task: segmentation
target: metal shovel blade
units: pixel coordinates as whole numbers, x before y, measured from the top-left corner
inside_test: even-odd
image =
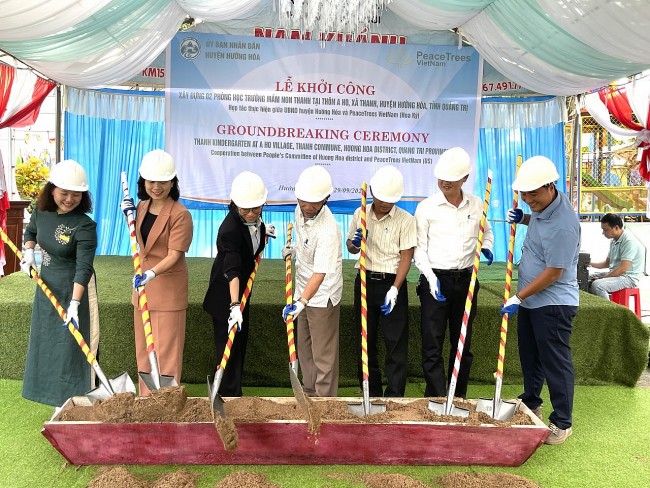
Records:
[[[428,408],[437,415],[444,416],[444,415],[461,417],[465,418],[469,417],[470,411],[467,409],[458,407],[452,403],[454,402],[448,399],[447,402],[439,402],[430,400],[428,404]]]
[[[495,420],[506,421],[510,420],[516,412],[520,402],[498,401],[491,399],[480,398],[477,402],[476,411],[484,413],[488,415]]]
[[[115,378],[108,380],[111,388],[112,392],[107,389],[105,385],[101,384],[97,387],[87,392],[86,396],[91,403],[93,403],[98,400],[103,400],[117,393],[131,393],[135,394],[136,388],[130,376],[125,371]]]
[[[380,403],[371,403],[369,397],[369,387],[368,380],[364,380],[362,383],[363,395],[363,400],[361,404],[348,404],[348,411],[353,414],[359,416],[365,416],[383,413],[386,411],[386,404]]]
[[[298,403],[305,409],[309,410],[309,406],[301,383],[297,376],[296,372],[290,363],[289,367],[291,384],[293,393]]]
[[[173,376],[165,375],[160,375],[156,378],[153,373],[138,372],[139,377],[140,377],[150,391],[154,391],[164,387],[173,387],[178,386],[177,382]],[[160,379],[157,383],[156,379]],[[158,388],[158,384],[160,385]]]
[[[223,371],[220,367],[215,374],[214,381],[211,383],[209,375],[207,379],[208,391],[209,398],[212,406],[213,415],[218,415],[224,419],[226,415],[225,410],[225,404],[223,399],[218,392],[223,375]]]

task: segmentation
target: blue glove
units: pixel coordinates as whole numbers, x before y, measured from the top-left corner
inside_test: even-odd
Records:
[[[286,322],[290,314],[294,319],[304,310],[305,306],[301,301],[297,301],[292,304],[285,306],[282,313],[283,320]]]
[[[523,302],[516,294],[509,298],[505,303],[500,313],[503,315],[507,314],[510,316],[517,312],[519,305]]]
[[[487,248],[483,248],[482,247],[481,252],[483,255],[487,260],[487,264],[488,266],[492,264],[493,262],[494,257],[492,252],[488,249]]]
[[[524,213],[522,212],[524,211],[519,208],[510,208],[507,213],[507,219],[506,217],[507,222],[511,224],[514,223],[520,223],[523,219]]]
[[[360,248],[362,239],[362,229],[358,227],[351,241],[352,245],[357,248]]]
[[[133,282],[133,286],[136,290],[140,287],[145,285],[156,277],[156,273],[152,270],[148,270],[142,274],[138,274],[134,275]]]
[[[124,214],[128,217],[128,213],[131,212],[135,212],[136,208],[134,204],[134,200],[131,198],[124,198],[121,203],[120,207]]]
[[[446,297],[440,293],[440,281],[438,277],[431,270],[424,275],[427,280],[429,284],[430,289],[430,293],[435,300],[442,302],[446,302]]]

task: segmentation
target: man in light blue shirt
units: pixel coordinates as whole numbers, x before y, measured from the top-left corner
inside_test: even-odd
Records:
[[[577,312],[578,302],[577,266],[580,244],[580,228],[577,216],[566,196],[558,192],[555,185],[559,175],[552,161],[542,156],[534,156],[523,163],[512,186],[532,210],[532,214],[524,216],[522,209],[509,209],[508,221],[528,225],[518,272],[518,292],[506,301],[501,313],[513,314],[518,310],[518,342],[521,366],[524,379],[524,392],[520,397],[525,405],[541,418],[541,390],[546,380],[553,410],[549,417],[550,432],[545,444],[562,444],[572,433],[572,416],[574,389],[574,371],[569,341],[572,328],[572,321]]]
[[[590,263],[591,267],[602,269],[607,268],[607,271],[595,273],[589,279],[590,286],[589,292],[608,300],[611,293],[627,288],[636,288],[644,269],[645,261],[645,250],[642,244],[633,236],[629,230],[625,229],[621,217],[615,214],[609,213],[600,218],[602,234],[607,238],[611,239],[609,252],[606,261]]]

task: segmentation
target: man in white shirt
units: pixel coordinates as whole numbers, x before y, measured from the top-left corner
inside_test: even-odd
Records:
[[[284,247],[282,251],[283,258],[290,254],[295,258],[295,291],[293,304],[284,306],[283,321],[291,314],[296,322],[297,354],[301,365],[304,390],[310,396],[337,397],[339,370],[339,330],[340,302],[343,288],[342,265],[341,232],[326,203],[333,190],[331,175],[321,166],[312,166],[302,172],[295,186],[295,194],[299,204],[296,208],[293,245]]]
[[[421,303],[421,319],[423,370],[426,383],[425,397],[445,397],[453,368],[472,271],[484,202],[479,197],[463,192],[462,187],[471,171],[471,161],[467,151],[455,146],[442,154],[434,170],[440,191],[419,203],[416,209],[417,245],[415,252],[415,263],[421,273],[417,290]],[[456,396],[465,398],[473,355],[471,349],[473,320],[476,314],[479,284],[476,280],[456,389]],[[490,265],[492,261],[493,234],[490,224],[486,221],[483,239],[482,252]],[[450,333],[450,348],[447,375],[445,375],[442,353],[447,326]]]
[[[417,240],[414,216],[394,205],[401,199],[404,190],[403,176],[395,166],[384,166],[377,171],[369,182],[373,201],[367,213],[366,271],[367,323],[367,343],[370,397],[403,397],[407,380],[408,324],[408,292],[406,279]],[[360,252],[362,233],[360,226],[360,208],[355,211],[350,223],[346,245],[350,253],[355,254]],[[361,309],[360,305],[361,291],[360,274],[356,275],[354,293],[354,310],[357,329],[357,352],[361,351]],[[382,385],[382,378],[377,355],[377,339],[381,328],[385,344],[385,372],[387,384],[384,392]],[[358,373],[360,384],[363,379],[360,356]]]

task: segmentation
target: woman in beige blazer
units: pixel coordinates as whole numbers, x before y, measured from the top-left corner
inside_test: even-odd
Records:
[[[138,303],[137,286],[145,287],[160,375],[173,376],[180,385],[186,324],[186,311],[188,304],[188,271],[185,255],[192,241],[193,231],[191,214],[178,200],[180,195],[174,162],[172,156],[161,150],[154,150],[144,155],[139,171],[138,194],[139,201],[136,212],[136,234],[143,273],[134,276],[134,290],[131,298],[134,308],[134,331],[138,371],[147,373],[151,372],[146,346],[141,312]],[[146,396],[150,392],[140,378],[139,383],[139,396]],[[132,201],[125,200],[122,204],[122,211],[134,210]]]

